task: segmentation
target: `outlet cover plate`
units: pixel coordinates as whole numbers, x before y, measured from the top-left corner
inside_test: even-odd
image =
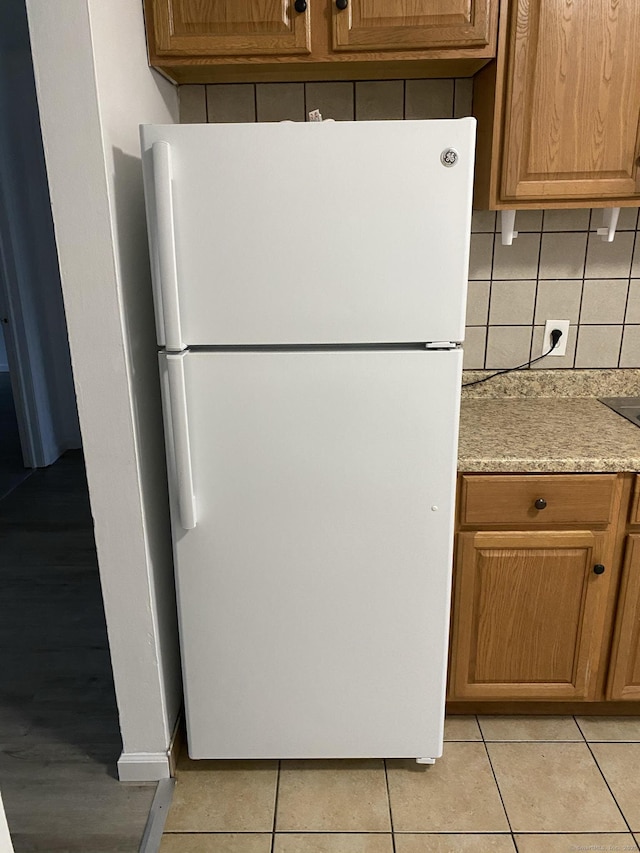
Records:
[[[551,332],[555,329],[559,329],[563,332],[556,348],[550,353],[548,357],[561,357],[566,355],[567,344],[570,320],[547,320],[545,325],[541,354],[548,352],[552,345],[551,336]]]

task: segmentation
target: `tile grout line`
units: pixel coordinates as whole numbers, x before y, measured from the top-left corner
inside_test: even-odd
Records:
[[[392,811],[391,806],[391,801],[388,775],[387,760],[383,758],[383,763],[388,803],[391,835],[393,853],[396,853],[395,835]]]
[[[506,808],[501,790],[499,786],[488,748],[488,745],[481,727],[479,725],[482,737],[482,741],[487,757],[491,771],[499,796],[507,822],[509,830],[515,845],[514,831]]]
[[[581,323],[582,308],[584,296],[586,270],[589,247],[589,238],[591,231],[591,227],[593,216],[593,208],[591,208],[589,214],[589,219],[587,227],[587,236],[584,257],[583,269],[581,279],[580,297],[576,330],[576,342],[572,368],[578,368],[576,363],[578,356],[578,352],[580,339]]]
[[[627,313],[631,290],[631,283],[636,249],[640,249],[640,243],[638,240],[638,217],[640,214],[639,210],[636,220],[636,229],[634,232],[634,236],[631,249],[631,256],[629,270],[629,276],[627,288],[627,296],[625,304],[625,309],[623,317],[623,324],[617,365],[620,369],[621,363],[623,346],[625,338],[625,330]]]
[[[486,752],[489,764],[505,815],[508,824],[510,836],[516,853],[518,853],[518,846],[511,823],[503,798],[502,793],[498,784],[497,779],[489,753],[486,739],[481,725],[479,719],[479,715],[475,714],[474,717],[481,735],[482,743]]]
[[[584,298],[584,278],[587,272],[587,258],[589,255],[589,235],[591,232],[591,220],[593,216],[593,207],[589,208],[589,218],[587,222],[587,239],[584,254],[584,264],[582,268],[582,278],[580,284],[580,301],[578,305],[578,318],[576,321],[576,347],[574,351],[571,366],[574,370],[577,368],[576,361],[578,357],[578,340],[580,333],[580,321],[582,313],[582,301]]]
[[[572,717],[582,737],[584,742],[586,743],[587,741],[586,737],[576,717],[576,715],[572,715]]]
[[[627,291],[624,310],[622,323],[623,327],[627,325],[626,320],[628,310],[630,294],[631,286],[631,276],[628,281]],[[624,327],[623,329],[623,337],[624,335]]]
[[[630,290],[630,275],[626,285],[626,290],[625,303],[622,321],[620,344],[619,346],[616,367],[620,368],[620,363],[622,356],[622,352],[625,335],[625,321]],[[631,262],[633,264],[633,251],[632,249]]]
[[[274,809],[271,834],[272,836],[270,849],[271,853],[274,853],[275,847],[275,839],[277,815],[279,790],[282,760],[278,760],[276,783],[274,802]]]
[[[393,833],[382,831],[374,831],[358,829],[352,830],[311,830],[299,829],[283,830],[279,831],[276,835],[283,836],[303,835],[308,836],[370,836],[386,838]],[[216,830],[212,831],[200,830],[169,830],[164,833],[163,837],[184,836],[201,836],[205,837],[222,836],[259,836],[272,835],[271,832],[250,831],[242,830]],[[398,830],[397,835],[402,836],[414,835],[425,836],[478,836],[497,835],[504,836],[512,834],[507,830],[473,830],[457,831],[453,830],[441,831],[426,831]],[[560,835],[575,834],[554,831],[534,832],[527,831],[518,834],[532,835]],[[624,831],[608,832],[597,831],[590,834],[617,834],[622,835],[629,834]]]
[[[491,251],[491,261],[489,281],[489,291],[487,305],[487,319],[483,363],[483,369],[487,369],[487,362],[489,341],[489,337],[491,310],[491,303],[493,287],[494,263],[496,247],[496,241],[498,221],[497,211],[494,223],[493,237]]]
[[[614,802],[620,813],[629,833],[630,833],[635,843],[635,837],[627,819],[616,798],[605,775],[598,762],[596,757],[591,748],[591,743],[585,738],[585,742],[591,756]]]

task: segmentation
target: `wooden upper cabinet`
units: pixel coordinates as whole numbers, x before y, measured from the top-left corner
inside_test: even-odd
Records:
[[[310,50],[310,21],[308,12],[296,13],[293,0],[201,0],[146,0],[147,21],[152,20],[156,54],[203,56],[295,54],[307,54]]]
[[[552,531],[496,532],[459,533],[456,566],[456,585],[452,639],[450,699],[503,700],[532,699],[581,700],[594,698],[597,689],[598,667],[604,636],[603,626],[612,573],[594,574],[594,566],[604,559],[606,534],[587,531]]]
[[[364,51],[475,47],[486,47],[491,41],[491,0],[348,0],[346,8],[341,10],[334,4],[333,50]]]
[[[633,0],[514,0],[510,5],[506,66],[506,88],[500,195],[502,201],[517,200],[620,198],[640,196],[640,2]]]
[[[144,0],[149,63],[178,83],[234,82],[246,81],[261,82],[296,80],[355,80],[471,76],[495,57],[499,0],[337,0],[247,0]]]

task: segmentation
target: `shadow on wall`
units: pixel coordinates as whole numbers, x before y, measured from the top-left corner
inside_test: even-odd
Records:
[[[153,507],[145,506],[145,513],[150,559],[154,569],[152,577],[159,624],[158,641],[162,649],[161,659],[166,679],[170,684],[180,670],[177,637],[177,620],[168,498],[168,490],[156,336],[149,255],[145,248],[148,244],[141,160],[114,147],[112,151],[114,168],[115,234],[118,262],[128,273],[120,275],[125,333],[131,370],[132,398],[141,482],[145,484],[142,502],[153,503]]]

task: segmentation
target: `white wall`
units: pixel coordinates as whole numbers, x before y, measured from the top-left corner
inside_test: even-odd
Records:
[[[181,704],[181,690],[160,399],[138,140],[138,123],[171,123],[177,119],[177,90],[147,66],[141,0],[27,0],[35,73],[92,510],[123,744],[119,775],[126,780],[167,776],[166,748]]]

